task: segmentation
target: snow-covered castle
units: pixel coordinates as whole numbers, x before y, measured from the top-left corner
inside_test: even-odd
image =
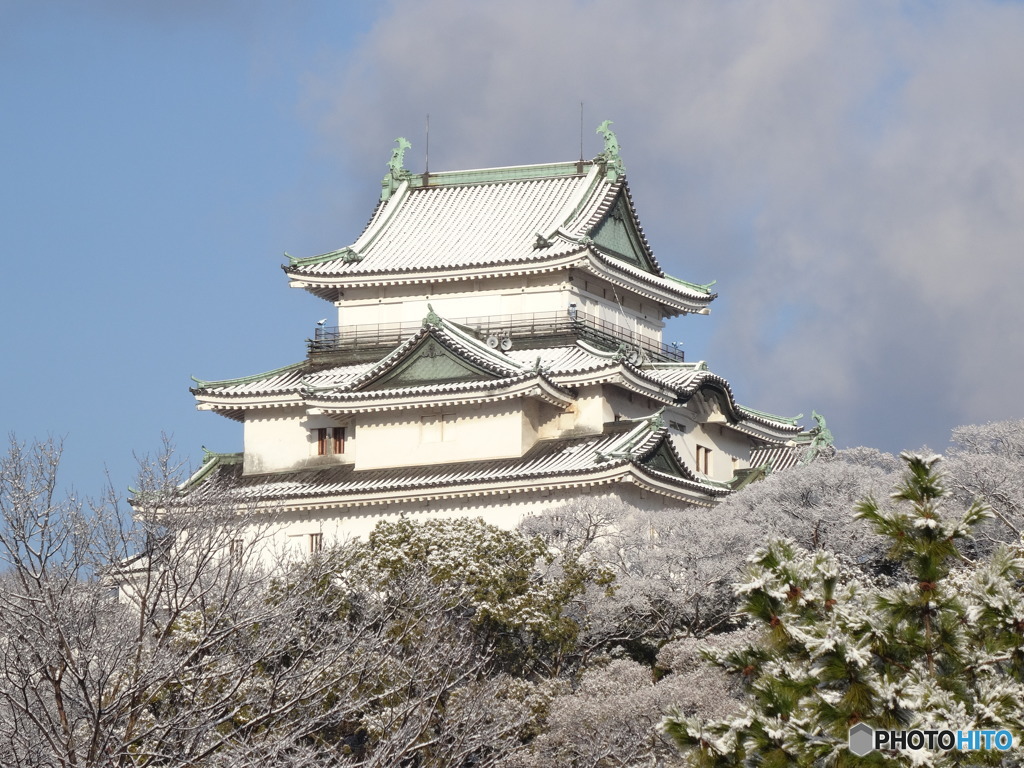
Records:
[[[239,454],[209,453],[187,487],[193,491],[228,483],[234,492],[281,515],[281,535],[315,551],[326,538],[365,534],[382,517],[480,516],[500,526],[513,527],[523,516],[582,495],[617,497],[640,506],[711,505],[761,473],[812,455],[826,437],[823,424],[806,432],[796,422],[739,405],[728,382],[661,339],[666,319],[685,314],[707,314],[715,294],[706,286],[671,277],[661,269],[638,221],[614,133],[601,125],[605,149],[592,161],[414,174],[403,167],[407,141],[398,138],[372,219],[352,245],[322,255],[291,259],[284,269],[292,286],[306,290],[337,308],[337,326],[318,326],[303,359],[284,368],[231,380],[195,382],[196,407],[242,422],[245,449]]]

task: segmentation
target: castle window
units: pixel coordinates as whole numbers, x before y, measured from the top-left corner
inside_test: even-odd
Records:
[[[318,532],[309,534],[309,553],[316,553],[322,551],[323,547],[323,538],[322,533]]]
[[[318,428],[312,431],[316,434],[317,456],[338,455],[345,453],[345,445],[346,431],[344,427],[332,427],[330,428]]]
[[[696,470],[700,472],[709,477],[711,473],[711,455],[712,451],[704,446],[698,445],[696,448]]]

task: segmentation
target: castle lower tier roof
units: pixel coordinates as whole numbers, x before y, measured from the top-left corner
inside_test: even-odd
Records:
[[[509,372],[490,381],[425,383],[416,387],[396,387],[364,392],[353,387],[357,382],[371,380],[384,361],[374,364],[360,363],[307,372],[300,365],[240,379],[199,383],[192,391],[202,407],[241,421],[245,410],[287,406],[327,407],[346,402],[346,411],[358,412],[360,403],[391,404],[389,408],[398,407],[404,397],[428,403],[432,396],[443,402],[453,398],[487,399],[490,393],[500,399],[520,391],[515,388],[532,380],[545,389],[535,394],[551,402],[564,397],[565,391],[591,384],[612,383],[652,398],[663,404],[683,404],[700,391],[710,388],[722,394],[729,420],[758,438],[785,440],[802,431],[796,420],[745,408],[737,402],[727,381],[707,369],[703,363],[680,363],[632,364],[620,354],[606,352],[579,341],[574,344],[533,349],[516,349],[499,354],[464,333],[447,340],[457,329],[433,329],[432,336],[458,351],[473,343],[490,353],[507,356]]]
[[[415,467],[356,470],[353,465],[254,475],[243,475],[241,462],[214,455],[185,490],[192,502],[209,493],[230,492],[239,502],[256,503],[281,511],[334,508],[407,502],[435,498],[453,498],[522,493],[629,483],[654,493],[695,504],[707,504],[731,491],[729,487],[693,474],[679,460],[665,429],[643,421],[626,434],[623,430],[634,424],[619,424],[619,429],[609,434],[586,438],[542,441],[521,458],[465,462]],[[652,461],[658,451],[669,451],[677,462]],[[625,446],[616,453],[616,446]]]
[[[698,311],[715,298],[708,287],[671,278],[661,269],[640,226],[624,177],[608,180],[600,163],[563,163],[431,174],[426,178],[409,175],[390,198],[380,203],[362,235],[351,246],[310,258],[293,258],[285,268],[293,284],[333,300],[332,287],[467,277],[577,267],[651,291],[680,311]],[[610,215],[614,215],[615,225],[601,232]]]

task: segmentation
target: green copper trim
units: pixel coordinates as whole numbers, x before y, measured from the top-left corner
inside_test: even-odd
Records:
[[[391,157],[388,163],[389,170],[382,180],[382,190],[380,199],[384,201],[388,200],[402,182],[411,176],[410,172],[404,168],[404,156],[405,150],[411,148],[411,143],[403,137],[395,138],[396,147],[392,149]]]
[[[808,463],[823,453],[834,451],[834,437],[830,429],[827,427],[825,417],[812,410],[812,418],[816,421],[816,426],[809,430],[807,434],[810,438],[810,445],[803,459],[804,463]]]
[[[504,182],[585,175],[585,171],[581,173],[580,164],[573,162],[556,163],[440,172],[431,172],[425,182],[423,176],[414,175],[409,178],[410,186],[414,189]],[[584,169],[593,163],[583,162]]]
[[[208,449],[204,446],[200,446],[203,453],[203,464],[216,460],[222,463],[229,464],[236,464],[244,460],[244,452],[215,452]]]
[[[307,266],[329,261],[340,260],[344,262],[356,262],[361,261],[363,257],[349,247],[346,247],[335,251],[310,257],[294,257],[285,252],[285,256],[289,259],[290,266]]]
[[[250,383],[276,375],[300,369],[307,365],[306,361],[298,362],[262,373],[233,379],[221,380],[203,380],[193,376],[189,377],[198,385],[197,389],[205,389],[213,387],[218,387]]]
[[[179,487],[182,489],[188,488],[202,482],[218,465],[235,465],[244,462],[244,455],[242,452],[228,453],[221,453],[209,451],[205,446],[202,446],[203,456],[203,462],[200,468]]]
[[[798,425],[798,421],[805,416],[801,413],[794,417],[784,417],[766,412],[747,407],[748,406],[738,405],[741,410],[758,417],[796,426]]]
[[[613,122],[605,119],[597,128],[596,133],[601,134],[604,141],[604,151],[595,159],[605,163],[605,175],[607,180],[613,182],[626,172],[620,154],[620,147],[616,135],[609,127]]]
[[[496,380],[500,377],[449,349],[432,336],[426,335],[402,361],[357,390],[369,392],[395,388],[424,386],[433,384]]]
[[[771,473],[772,469],[771,462],[763,466],[746,468],[736,470],[729,484],[733,491],[737,491],[756,481],[764,479]]]
[[[683,285],[695,291],[710,295],[710,290],[717,282],[717,280],[713,280],[706,284],[698,284],[687,281],[665,274],[664,277],[669,280]]]
[[[634,221],[625,194],[620,193],[607,213],[589,232],[588,243],[595,245],[611,257],[629,263],[638,268],[653,275],[660,277],[661,273],[655,266]]]
[[[442,327],[442,319],[434,310],[431,304],[428,302],[428,313],[422,322],[422,327],[432,326],[435,327]]]

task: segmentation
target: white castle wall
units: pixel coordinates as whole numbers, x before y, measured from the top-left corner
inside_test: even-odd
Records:
[[[658,305],[623,288],[617,288],[606,282],[566,270],[546,275],[480,279],[411,286],[380,286],[347,289],[343,297],[336,302],[338,326],[369,325],[387,323],[418,323],[428,314],[428,303],[442,317],[455,320],[470,318],[539,313],[567,313],[570,305],[575,304],[578,310],[660,342],[664,325]]]
[[[253,526],[246,536],[261,538],[268,557],[305,555],[310,552],[313,536],[317,535],[323,547],[356,539],[365,539],[379,522],[406,519],[421,522],[433,519],[464,519],[481,518],[487,523],[509,530],[518,526],[525,518],[567,505],[580,504],[607,505],[610,509],[631,508],[656,510],[674,504],[657,495],[643,493],[631,483],[619,483],[612,486],[580,489],[574,492],[509,494],[414,503],[378,505],[351,508],[318,510],[314,513],[283,513],[276,517],[267,517],[265,525]]]

